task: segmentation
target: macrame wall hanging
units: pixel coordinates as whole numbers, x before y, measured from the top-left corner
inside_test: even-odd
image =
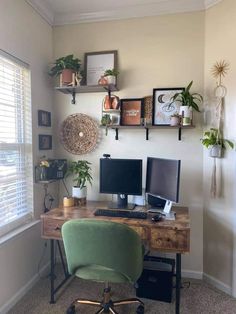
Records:
[[[214,199],[221,194],[221,180],[220,171],[218,171],[218,177],[217,175],[216,158],[220,158],[222,153],[221,151],[224,146],[223,131],[223,111],[224,99],[226,95],[227,91],[226,87],[222,84],[222,77],[224,77],[229,69],[229,64],[223,60],[224,61],[217,62],[213,65],[212,72],[213,77],[217,79],[217,85],[214,91],[214,94],[216,101],[214,117],[214,128],[212,129],[216,137],[216,141],[219,145],[214,145],[211,150],[211,155],[214,159],[213,166],[211,182],[211,195]]]

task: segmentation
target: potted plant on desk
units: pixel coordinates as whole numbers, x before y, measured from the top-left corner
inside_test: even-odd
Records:
[[[87,188],[86,184],[87,182],[91,184],[92,184],[91,167],[90,168],[91,163],[87,161],[83,160],[77,160],[79,161],[74,161],[70,163],[66,174],[66,177],[71,176],[73,177],[73,181],[75,184],[72,188],[72,196],[73,198],[74,196],[76,205],[84,205],[86,202],[87,192]]]

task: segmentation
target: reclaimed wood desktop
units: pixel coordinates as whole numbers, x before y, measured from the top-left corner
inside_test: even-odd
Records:
[[[57,241],[65,275],[65,278],[57,288],[54,287],[54,240],[61,240],[61,227],[65,221],[73,219],[94,218],[100,220],[110,220],[128,225],[140,235],[143,241],[151,251],[156,251],[174,253],[176,254],[176,313],[179,314],[180,298],[181,274],[181,254],[189,252],[190,248],[190,229],[188,208],[184,207],[173,207],[173,209],[176,213],[176,221],[165,220],[158,222],[152,222],[151,218],[154,214],[148,214],[148,219],[133,219],[114,217],[94,216],[94,211],[98,208],[107,208],[107,202],[98,202],[88,201],[86,205],[81,207],[63,207],[53,209],[41,216],[42,226],[42,237],[46,239],[50,239],[51,247],[51,298],[50,302],[55,304],[55,294],[68,278],[69,276],[66,269],[59,243],[59,241]],[[141,206],[134,208],[137,210],[146,210],[146,208]]]

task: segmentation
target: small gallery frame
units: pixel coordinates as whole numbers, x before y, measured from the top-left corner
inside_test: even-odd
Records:
[[[52,148],[52,135],[39,134],[39,150],[51,150]]]
[[[170,121],[171,115],[176,114],[174,113],[179,113],[180,103],[179,101],[172,102],[171,99],[175,94],[180,92],[184,90],[184,88],[182,87],[177,87],[175,88],[157,88],[153,89],[153,125],[170,125]]]
[[[86,85],[91,86],[98,85],[98,81],[104,73],[105,71],[109,69],[113,69],[117,70],[117,50],[113,50],[111,51],[91,52],[85,53],[85,75]]]
[[[120,124],[124,126],[132,125],[135,126],[142,125],[143,115],[143,98],[135,98],[131,99],[121,99],[120,103],[121,105],[121,119]]]
[[[51,112],[46,111],[42,110],[38,110],[38,126],[49,127],[51,127]]]

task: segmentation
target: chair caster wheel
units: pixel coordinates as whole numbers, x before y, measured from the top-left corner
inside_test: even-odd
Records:
[[[67,309],[66,314],[75,314],[76,313],[75,310],[75,305],[72,305]]]
[[[139,305],[136,311],[136,314],[144,314],[144,306],[143,305]]]

